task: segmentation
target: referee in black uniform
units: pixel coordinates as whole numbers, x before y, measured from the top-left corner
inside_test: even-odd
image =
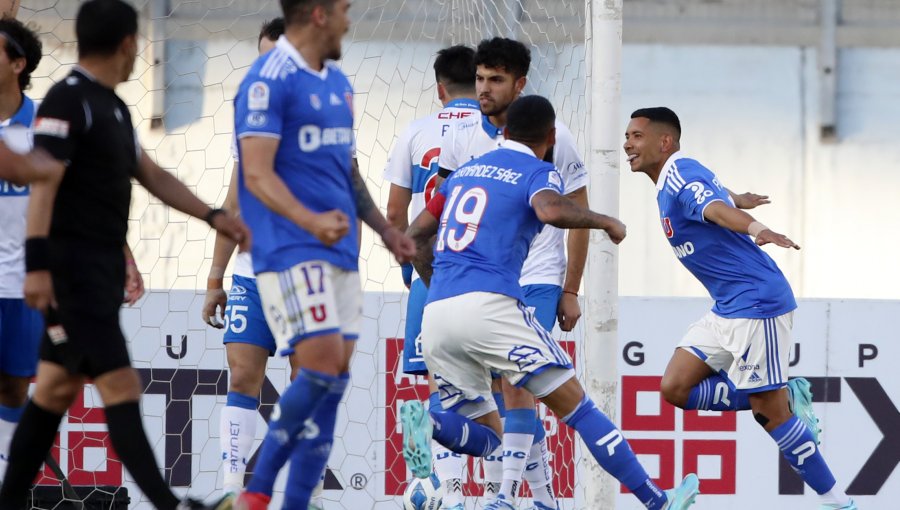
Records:
[[[19,167],[18,175],[40,174],[57,177],[35,181],[28,209],[25,295],[29,305],[47,312],[47,331],[43,340],[35,394],[27,406],[12,441],[8,470],[0,491],[0,510],[24,508],[29,489],[52,443],[63,416],[89,377],[103,399],[110,437],[114,450],[146,496],[158,509],[203,508],[230,508],[230,500],[221,500],[208,507],[192,500],[180,502],[163,480],[143,428],[139,403],[142,385],[138,373],[132,367],[118,319],[125,281],[125,243],[133,177],[169,206],[195,217],[204,218],[212,227],[247,248],[249,234],[242,222],[220,210],[210,210],[177,179],[154,163],[139,145],[126,104],[115,93],[113,88],[130,77],[137,52],[137,12],[121,0],[90,0],[81,6],[76,20],[79,60],[71,74],[50,90],[38,111],[35,127],[35,154],[15,158],[0,148],[0,166]]]

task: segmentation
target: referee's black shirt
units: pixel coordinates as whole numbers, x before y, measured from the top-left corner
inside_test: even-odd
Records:
[[[38,109],[34,132],[34,145],[47,151],[56,159],[66,164],[67,168],[56,196],[50,232],[50,239],[83,241],[99,247],[123,247],[126,242],[127,223],[131,197],[131,178],[137,171],[140,154],[139,148],[127,105],[112,90],[95,81],[89,73],[77,66],[67,78],[53,86]]]

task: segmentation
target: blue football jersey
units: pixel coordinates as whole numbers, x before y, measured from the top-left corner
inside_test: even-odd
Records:
[[[562,194],[562,179],[553,165],[536,158],[529,148],[519,143],[507,140],[502,143],[500,148],[473,160],[459,168],[442,184],[441,193],[446,198],[434,249],[434,270],[428,296],[428,303],[471,292],[491,292],[523,300],[519,278],[530,244],[543,226],[531,206],[531,199],[539,191],[549,189]]]
[[[348,79],[333,63],[328,62],[321,71],[312,70],[293,46],[282,35],[274,49],[258,58],[242,82],[235,99],[235,129],[238,139],[249,137],[269,137],[280,139],[274,162],[275,172],[300,202],[315,213],[339,208],[350,218],[350,232],[332,247],[325,246],[310,233],[269,209],[246,188],[243,172],[244,158],[239,149],[239,201],[243,217],[253,234],[252,258],[255,272],[280,271],[307,260],[323,260],[345,269],[357,271],[358,259],[356,209],[351,177],[351,156],[354,150],[352,102],[354,93]]]
[[[705,220],[703,213],[708,204],[719,201],[734,205],[729,193],[712,172],[695,160],[683,157],[679,152],[669,158],[660,175],[657,185],[657,198],[663,230],[680,261],[706,288],[715,302],[712,312],[727,318],[750,318],[757,319],[775,317],[795,309],[797,305],[790,285],[773,260],[747,235],[738,233]]]

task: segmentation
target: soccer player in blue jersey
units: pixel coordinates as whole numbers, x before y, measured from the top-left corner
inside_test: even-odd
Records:
[[[338,406],[349,379],[349,363],[360,328],[362,296],[358,272],[357,217],[368,223],[402,264],[416,251],[411,240],[385,220],[373,202],[351,157],[354,149],[352,100],[354,92],[347,78],[332,61],[341,56],[341,39],[349,27],[348,0],[281,0],[286,29],[273,50],[257,59],[241,84],[235,100],[235,122],[239,145],[239,202],[243,215],[254,234],[253,264],[265,316],[275,338],[280,355],[291,356],[294,378],[275,407],[252,479],[236,504],[238,508],[266,508],[277,473],[294,452],[285,498],[285,508],[306,508],[330,453]]]
[[[415,218],[423,210],[435,191],[442,137],[458,121],[480,115],[478,102],[473,99],[475,78],[474,50],[461,44],[440,50],[434,62],[434,68],[439,100],[443,106],[441,110],[413,122],[401,135],[391,152],[384,174],[385,179],[391,183],[387,211],[388,220],[404,232],[408,227],[409,218]],[[427,287],[414,271],[411,264],[403,264],[404,283],[410,289],[406,313],[402,371],[414,375],[429,375],[422,352],[421,337],[421,321],[427,295]],[[434,448],[434,469],[443,487],[442,507],[451,510],[461,510],[463,506],[462,479],[466,464],[465,458],[435,443]],[[440,409],[440,402],[433,381],[430,380],[431,406]]]
[[[599,464],[631,490],[648,509],[688,509],[697,493],[698,479],[689,474],[679,488],[663,492],[650,479],[619,430],[589,399],[576,379],[570,358],[535,318],[534,312],[524,304],[519,278],[529,247],[545,223],[562,228],[603,229],[616,244],[625,237],[625,226],[616,219],[592,212],[562,195],[562,179],[552,164],[541,160],[555,140],[555,113],[548,100],[539,96],[525,96],[510,105],[502,147],[460,167],[443,184],[439,193],[408,230],[419,247],[414,263],[422,278],[431,283],[423,320],[423,345],[426,362],[438,382],[444,412],[427,411],[419,401],[406,402],[401,408],[405,460],[417,477],[427,477],[431,468],[430,441],[432,437],[454,451],[483,457],[499,446],[502,429],[497,406],[491,395],[491,372],[498,373],[508,381],[533,393],[580,435]],[[499,494],[485,510],[513,510],[515,491],[506,478]],[[438,235],[432,252],[429,242],[434,233]]]
[[[26,306],[23,293],[25,270],[24,261],[25,223],[30,187],[0,180],[0,222],[3,226],[0,236],[0,481],[6,470],[10,441],[24,408],[30,380],[36,373],[39,346],[43,329],[43,320],[39,312]],[[0,137],[6,145],[17,152],[24,153],[32,148],[32,129],[35,113],[35,104],[23,92],[30,83],[30,77],[41,59],[41,44],[38,35],[15,19],[0,19],[0,107]]]
[[[752,410],[756,420],[768,432],[794,470],[822,497],[823,509],[855,510],[855,503],[840,489],[818,448],[818,431],[807,380],[801,378],[788,381],[788,353],[792,344],[791,331],[796,304],[791,287],[777,265],[759,246],[772,243],[779,247],[801,249],[795,242],[762,224],[736,206],[730,193],[709,169],[680,152],[681,124],[676,114],[666,107],[635,110],[626,131],[624,148],[632,171],[644,173],[655,182],[662,229],[681,262],[708,290],[715,303],[711,311],[688,330],[669,363],[661,384],[663,397],[680,408],[725,411]]]
[[[217,233],[207,287],[207,292],[202,313],[203,321],[213,327],[226,329],[223,336],[230,375],[227,400],[220,417],[220,445],[223,468],[223,493],[236,495],[243,487],[247,464],[256,433],[260,392],[262,387],[268,358],[276,352],[275,340],[265,320],[261,305],[250,253],[240,253],[236,256],[231,289],[227,295],[223,288],[223,279],[228,262],[235,250],[236,244],[225,236]],[[284,19],[279,17],[264,23],[258,37],[258,52],[263,54],[271,50],[284,31]],[[237,196],[237,149],[235,144],[235,166],[222,208],[234,212],[238,211]]]

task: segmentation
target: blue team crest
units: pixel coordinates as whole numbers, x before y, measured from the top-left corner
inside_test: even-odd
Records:
[[[317,94],[313,93],[311,94],[310,95],[310,104],[314,110],[321,110],[322,106],[322,104],[321,100]]]
[[[669,217],[663,217],[662,220],[662,226],[665,234],[667,238],[674,238],[674,231]]]

